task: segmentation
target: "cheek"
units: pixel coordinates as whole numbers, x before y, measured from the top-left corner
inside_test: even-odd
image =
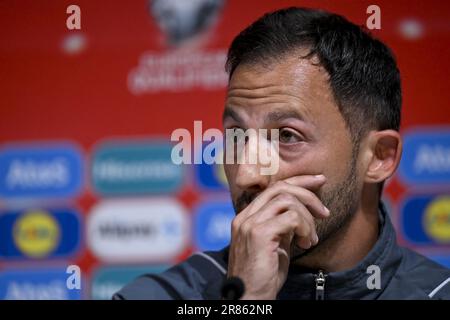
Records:
[[[295,160],[281,160],[280,162],[278,174],[273,177],[273,180],[276,181],[286,179],[290,177],[302,175],[315,175],[324,173],[323,170],[324,166],[318,161],[311,160],[306,157],[300,157]]]
[[[280,155],[280,160],[279,173],[275,178],[278,180],[285,179],[293,176],[304,175],[311,175],[324,174],[324,170],[326,167],[327,161],[326,157],[327,157],[326,149],[317,145],[317,144],[303,144],[297,148],[281,150]]]
[[[316,146],[305,149],[297,154],[280,159],[280,169],[278,174],[274,180],[279,180],[298,175],[312,175],[323,174],[327,179],[326,185],[333,185],[342,181],[347,175],[352,160],[351,155],[351,146],[341,146],[337,143],[320,146]]]
[[[327,181],[324,187],[329,190],[336,189],[342,187],[346,183],[350,173],[351,167],[353,161],[352,156],[352,146],[342,145],[336,144],[335,146],[329,148],[325,157],[324,155],[325,161],[324,174],[327,178]]]
[[[229,164],[224,164],[223,166],[225,174],[231,192],[234,188],[234,187],[237,171],[237,165]]]

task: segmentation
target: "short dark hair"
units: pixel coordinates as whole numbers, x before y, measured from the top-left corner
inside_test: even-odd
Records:
[[[309,52],[304,58],[316,56],[329,75],[331,88],[340,111],[353,138],[353,142],[358,145],[362,135],[369,130],[399,129],[400,125],[402,98],[400,76],[393,53],[385,44],[371,36],[364,28],[356,25],[339,15],[315,9],[291,7],[266,14],[242,31],[232,42],[228,52],[226,68],[230,78],[237,67],[241,64],[265,65],[279,61],[287,54],[292,54],[305,47]]]

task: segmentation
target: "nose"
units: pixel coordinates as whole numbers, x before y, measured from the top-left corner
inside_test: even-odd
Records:
[[[268,186],[270,182],[269,180],[269,176],[260,174],[259,166],[250,164],[240,164],[237,171],[236,180],[236,184],[239,188],[244,189],[249,189],[264,190]]]
[[[261,164],[257,153],[259,148],[255,148],[255,144],[257,144],[257,141],[252,141],[251,137],[245,144],[244,151],[242,155],[243,159],[236,164],[238,166],[236,174],[236,179],[235,181],[237,186],[242,189],[247,189],[264,190],[270,183],[271,175],[261,175]],[[250,159],[254,159],[256,161],[250,161]]]

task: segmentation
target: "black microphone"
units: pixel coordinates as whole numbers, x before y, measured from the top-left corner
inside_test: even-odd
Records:
[[[238,277],[230,277],[225,280],[222,285],[221,292],[223,299],[228,300],[239,300],[243,295],[245,290],[245,286],[242,280]]]

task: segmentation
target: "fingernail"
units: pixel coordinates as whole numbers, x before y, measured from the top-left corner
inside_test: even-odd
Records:
[[[314,239],[314,245],[318,245],[317,244],[319,240],[318,236],[319,235],[315,234]]]
[[[331,215],[330,214],[330,210],[326,207],[325,206],[323,207],[326,215],[327,216]]]
[[[323,179],[326,177],[322,174],[317,175],[313,176],[317,179]]]
[[[313,245],[311,241],[309,241],[307,245],[306,245],[304,249],[308,249],[312,247],[312,245]]]

